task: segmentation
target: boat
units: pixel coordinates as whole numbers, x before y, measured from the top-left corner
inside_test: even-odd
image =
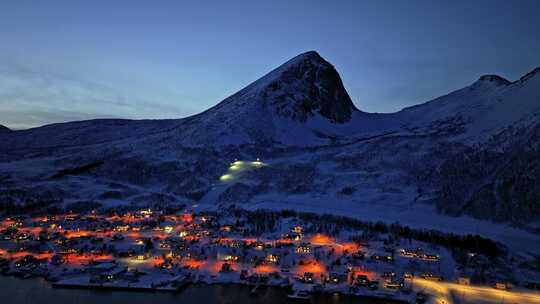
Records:
[[[308,291],[304,290],[294,290],[293,293],[288,295],[288,298],[292,300],[300,301],[305,302],[310,302],[310,296]]]

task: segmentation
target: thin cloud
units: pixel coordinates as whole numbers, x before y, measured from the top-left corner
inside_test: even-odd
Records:
[[[62,122],[75,120],[112,117],[125,118],[167,118],[180,117],[181,110],[173,105],[143,100],[134,96],[127,96],[108,86],[97,82],[71,78],[46,71],[40,71],[12,63],[2,64],[0,71],[0,123],[12,128],[25,128],[38,126],[50,123]]]

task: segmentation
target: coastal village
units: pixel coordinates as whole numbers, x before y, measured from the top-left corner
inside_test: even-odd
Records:
[[[252,294],[256,294],[268,286],[280,286],[291,290],[289,298],[293,300],[309,301],[310,295],[316,293],[339,293],[388,299],[406,303],[452,303],[442,295],[432,296],[430,285],[450,281],[461,286],[470,286],[470,278],[461,273],[448,249],[413,240],[396,240],[385,236],[371,237],[364,232],[345,229],[331,233],[321,233],[315,224],[295,216],[282,217],[274,219],[270,230],[265,219],[239,212],[208,213],[168,212],[148,209],[134,211],[99,213],[94,211],[82,214],[72,213],[39,217],[21,216],[4,218],[0,223],[0,267],[3,274],[25,278],[44,277],[56,287],[164,291],[177,292],[190,283],[233,283],[250,285]],[[495,292],[509,292],[510,285],[505,282],[497,282]]]

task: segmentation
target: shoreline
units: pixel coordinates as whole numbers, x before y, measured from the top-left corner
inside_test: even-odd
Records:
[[[148,293],[181,294],[187,288],[194,286],[230,286],[250,289],[256,285],[252,284],[245,284],[238,282],[222,282],[224,281],[214,282],[201,281],[195,282],[185,282],[180,286],[176,288],[170,287],[155,287],[133,286],[120,286],[85,283],[71,283],[53,282],[43,277],[38,276],[34,276],[27,278],[12,275],[0,274],[0,278],[11,278],[23,281],[41,280],[54,289],[99,291],[118,292]],[[345,293],[337,291],[319,291],[315,292],[310,292],[310,297],[325,296],[336,294],[343,296],[361,299],[384,301],[387,303],[404,304],[413,302],[402,299],[389,298],[372,295],[366,295],[351,293]],[[294,289],[292,285],[278,285],[269,284],[258,287],[262,290],[270,288],[287,292],[288,295]],[[250,294],[256,297],[257,294]]]
[[[75,290],[79,289],[86,290],[109,291],[123,291],[132,292],[155,293],[171,293],[175,294],[180,293],[186,288],[196,285],[203,286],[211,286],[216,285],[227,286],[250,287],[254,287],[254,285],[238,283],[236,282],[216,282],[214,283],[200,282],[194,283],[187,283],[183,286],[176,289],[170,288],[135,287],[119,286],[88,285],[86,284],[70,284],[54,283],[50,285],[54,288],[61,289],[70,289]],[[412,303],[412,302],[404,300],[389,298],[379,297],[371,295],[361,295],[349,293],[343,293],[334,291],[330,292],[320,291],[322,292],[316,292],[310,293],[311,296],[339,294],[340,295],[362,299],[380,300],[397,304],[402,303]],[[289,291],[289,287],[273,285],[265,285],[261,288],[274,288]]]
[[[96,285],[87,284],[65,283],[56,282],[52,283],[48,283],[54,288],[63,289],[83,289],[92,290],[115,291],[119,291],[142,292],[150,292],[152,293],[157,292],[178,293],[187,286],[183,286],[176,289],[174,288],[145,287],[125,286],[103,285],[96,284]]]

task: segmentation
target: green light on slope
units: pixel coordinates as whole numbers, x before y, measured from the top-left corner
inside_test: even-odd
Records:
[[[227,182],[237,178],[241,176],[242,172],[247,170],[260,168],[268,165],[258,159],[257,157],[256,161],[245,161],[237,160],[232,163],[231,164],[228,169],[228,172],[220,177],[220,182]]]

